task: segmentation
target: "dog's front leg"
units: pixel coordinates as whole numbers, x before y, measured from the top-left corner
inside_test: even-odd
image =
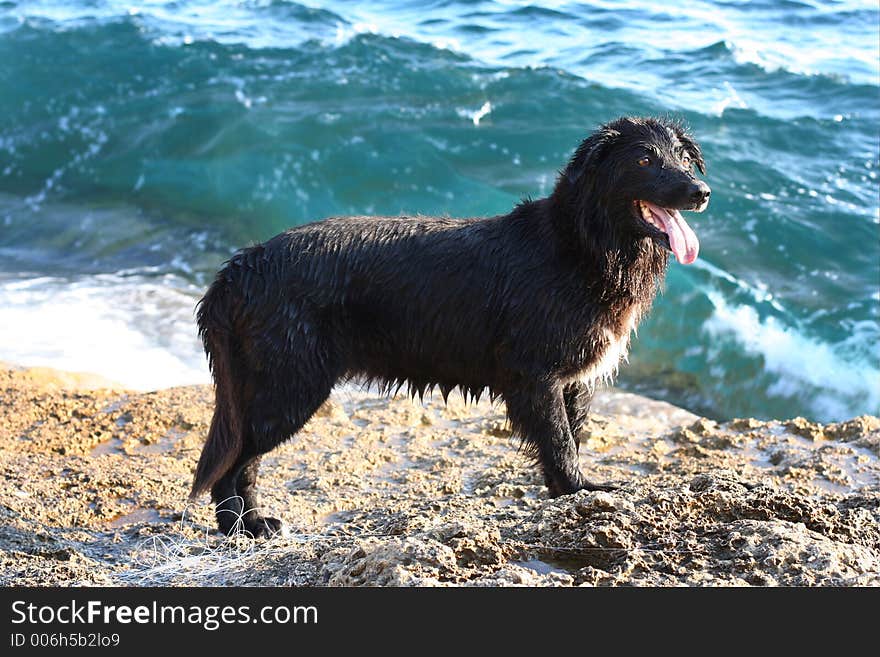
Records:
[[[564,386],[563,393],[566,413],[571,433],[577,448],[580,446],[580,433],[587,419],[592,398],[591,388],[584,383],[579,381],[575,381]]]
[[[538,383],[526,384],[504,395],[509,418],[514,430],[536,453],[543,470],[548,489],[553,497],[574,492],[581,489],[598,490],[608,490],[608,486],[592,484],[584,478],[579,468],[576,443],[572,435],[567,414],[563,387],[557,380]]]

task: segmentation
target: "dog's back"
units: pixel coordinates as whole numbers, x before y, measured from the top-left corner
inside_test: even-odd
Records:
[[[541,280],[551,269],[546,262],[556,257],[554,245],[541,235],[541,224],[524,216],[465,221],[425,217],[346,217],[330,219],[289,230],[263,244],[241,251],[221,270],[201,309],[206,321],[217,314],[211,309],[216,297],[234,305],[235,331],[248,369],[257,372],[271,371],[284,353],[303,353],[296,348],[321,349],[340,375],[394,383],[406,381],[418,391],[433,383],[444,388],[459,386],[472,391],[497,386],[497,358],[514,338],[531,339],[532,312],[550,299],[539,292],[552,282]]]

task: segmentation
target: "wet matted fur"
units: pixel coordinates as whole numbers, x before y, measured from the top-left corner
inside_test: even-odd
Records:
[[[579,146],[548,198],[524,201],[506,215],[474,219],[423,217],[336,217],[298,227],[235,254],[222,268],[198,306],[198,325],[216,385],[216,410],[194,479],[193,497],[210,488],[221,532],[244,530],[256,536],[276,532],[281,522],[259,515],[255,486],[260,456],[298,432],[342,379],[367,380],[389,391],[406,385],[413,395],[438,387],[444,397],[455,387],[476,398],[484,392],[504,400],[511,426],[538,460],[551,496],[604,487],[584,479],[578,464],[579,435],[596,381],[610,378],[627,352],[631,332],[649,309],[666,269],[669,249],[685,264],[696,258],[697,239],[677,210],[702,210],[708,202],[709,186],[695,178],[692,165],[704,171],[701,149],[680,124],[662,119],[624,117],[602,126]]]

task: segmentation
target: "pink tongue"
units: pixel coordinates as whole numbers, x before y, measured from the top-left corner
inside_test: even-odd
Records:
[[[699,242],[697,237],[678,210],[672,210],[672,213],[661,207],[648,203],[649,207],[662,222],[669,239],[671,249],[681,264],[688,265],[696,260],[699,250]]]

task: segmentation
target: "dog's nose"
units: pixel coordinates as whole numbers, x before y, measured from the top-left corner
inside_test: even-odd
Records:
[[[707,184],[701,181],[698,181],[692,185],[692,190],[690,194],[690,200],[694,203],[698,205],[708,201],[711,191],[711,190]]]

